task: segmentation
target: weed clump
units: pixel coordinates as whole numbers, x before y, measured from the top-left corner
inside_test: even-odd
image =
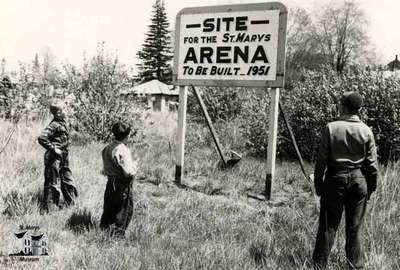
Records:
[[[2,214],[7,216],[11,218],[13,217],[22,216],[33,213],[33,212],[34,207],[37,203],[34,198],[29,194],[25,194],[27,193],[22,194],[19,192],[15,190],[14,190],[2,197],[5,207],[5,208]]]
[[[270,249],[270,245],[267,242],[263,241],[256,241],[250,244],[249,251],[250,257],[254,260],[256,264],[262,265],[266,265],[267,263],[268,257],[271,253]]]
[[[95,222],[92,215],[91,211],[86,208],[82,209],[78,209],[77,211],[73,212],[71,216],[68,219],[66,223],[66,227],[72,231],[78,234],[83,233],[92,229],[95,228]]]

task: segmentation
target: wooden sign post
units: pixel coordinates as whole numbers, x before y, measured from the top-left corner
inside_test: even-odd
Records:
[[[278,2],[230,5],[185,8],[179,12],[176,18],[174,66],[174,84],[180,86],[178,130],[177,164],[176,166],[175,181],[180,183],[183,174],[186,110],[186,91],[183,86],[216,86],[260,88],[265,90],[270,88],[271,98],[271,104],[269,124],[269,137],[267,167],[266,198],[270,198],[271,186],[274,176],[279,95],[279,88],[283,88],[284,84],[285,51],[286,35],[287,11],[285,6]]]
[[[179,99],[178,120],[177,143],[177,150],[175,174],[175,181],[177,184],[181,184],[181,179],[183,171],[184,161],[185,142],[186,122],[187,100],[187,93],[188,91],[187,86],[179,86]]]
[[[278,124],[279,102],[279,88],[273,88],[270,90],[271,96],[270,110],[269,119],[269,130],[268,137],[267,160],[267,169],[265,185],[265,197],[267,201],[271,198],[271,194],[272,182],[274,178],[275,174],[275,164],[276,154],[277,136]]]

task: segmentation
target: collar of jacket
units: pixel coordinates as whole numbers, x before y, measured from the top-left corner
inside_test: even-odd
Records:
[[[339,120],[353,122],[359,122],[361,121],[358,115],[343,115],[341,116],[340,116]]]
[[[126,146],[124,142],[122,141],[121,141],[114,139],[113,142],[114,145],[117,145],[122,144]]]
[[[53,118],[52,122],[56,122],[64,124],[66,124],[66,120],[64,118],[64,120],[56,118]]]

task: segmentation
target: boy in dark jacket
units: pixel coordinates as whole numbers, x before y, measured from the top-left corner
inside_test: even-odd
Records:
[[[44,193],[43,204],[44,210],[48,212],[52,210],[56,207],[60,208],[60,193],[62,193],[67,206],[74,204],[74,198],[78,195],[76,187],[73,184],[72,174],[69,165],[68,151],[69,141],[69,132],[65,120],[64,103],[60,100],[54,100],[50,106],[50,111],[53,115],[53,119],[47,127],[42,132],[38,139],[39,144],[45,148],[46,150],[44,157],[45,173]]]
[[[367,202],[371,195],[376,190],[378,173],[376,146],[373,133],[369,127],[361,121],[358,115],[360,109],[363,105],[363,98],[358,92],[347,92],[342,95],[340,105],[341,117],[336,121],[328,123],[323,134],[315,167],[314,182],[317,195],[321,197],[321,205],[320,209],[319,226],[313,256],[313,260],[317,269],[325,269],[338,227],[344,211],[346,227],[346,256],[349,269],[363,269],[364,265],[361,238],[361,228],[366,209]]]

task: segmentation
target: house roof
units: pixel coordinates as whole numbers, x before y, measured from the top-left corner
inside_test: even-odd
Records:
[[[27,232],[28,231],[23,231],[25,232],[15,233],[15,236],[19,239],[23,238],[24,236]]]
[[[34,241],[40,240],[43,236],[45,234],[40,234],[42,235],[31,236],[32,240],[36,240]]]
[[[395,60],[391,61],[388,65],[388,69],[392,71],[397,70],[399,70],[400,68],[400,61],[398,59],[398,55],[396,55],[395,58]]]
[[[148,94],[152,95],[156,94],[171,95],[179,95],[179,92],[177,88],[175,89],[174,90],[172,85],[168,85],[164,83],[157,80],[152,80],[125,90],[120,93],[123,94]]]

